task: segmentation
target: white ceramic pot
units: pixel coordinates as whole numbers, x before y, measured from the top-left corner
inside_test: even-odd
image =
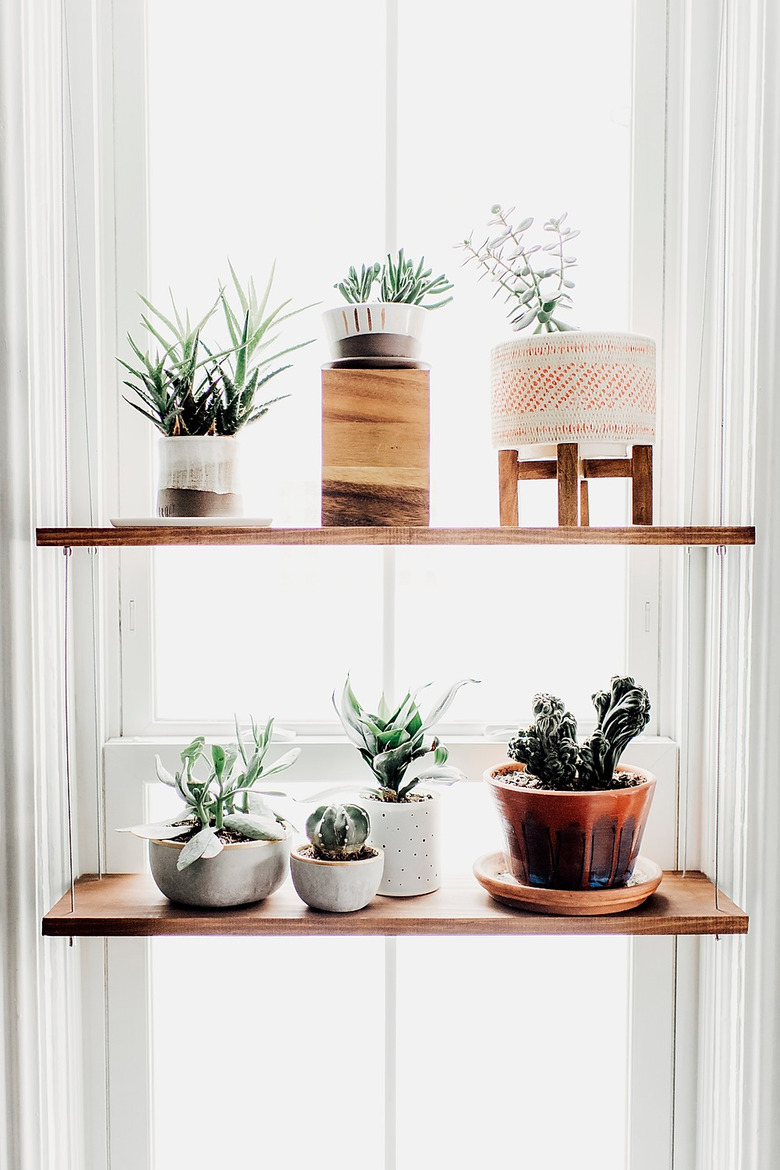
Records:
[[[235,436],[184,436],[180,437],[161,437],[158,444],[158,478],[157,513],[159,517],[182,517],[241,516],[243,512],[241,489],[240,439]]]
[[[376,801],[369,798],[355,801],[367,810],[371,823],[370,844],[382,849],[385,856],[384,869],[378,893],[387,896],[412,896],[433,892],[441,885],[441,867],[439,841],[440,807],[441,795],[437,793],[425,793],[425,799],[399,803]]]
[[[326,337],[334,359],[361,357],[382,357],[418,359],[421,353],[421,337],[428,310],[421,305],[393,302],[371,302],[362,304],[349,304],[326,311],[323,315]]]
[[[340,913],[356,911],[366,906],[376,894],[380,883],[384,862],[384,853],[376,848],[372,857],[358,860],[331,861],[303,855],[293,848],[290,855],[290,865],[293,884],[300,898],[309,906],[319,910]]]
[[[568,442],[589,443],[649,444],[654,441],[656,400],[655,343],[651,338],[628,334],[569,331],[534,335],[502,343],[491,351],[491,417],[493,446],[497,449],[518,449],[528,445]]]
[[[181,872],[176,867],[183,844],[173,841],[149,840],[149,857],[153,877],[160,891],[172,901],[198,907],[232,907],[260,901],[275,891],[287,876],[290,845],[289,834],[283,841],[248,841],[226,845],[218,855],[209,859],[200,858]]]

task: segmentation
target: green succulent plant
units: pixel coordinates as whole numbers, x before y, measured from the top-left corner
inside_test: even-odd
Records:
[[[448,750],[436,737],[427,734],[448,710],[458,690],[467,683],[478,680],[464,679],[453,685],[434,705],[426,718],[422,715],[416,694],[408,692],[397,707],[391,711],[382,695],[376,715],[364,709],[354,694],[348,675],[338,704],[334,693],[333,703],[348,737],[370,769],[378,786],[378,797],[385,801],[404,802],[418,783],[424,780],[454,781],[465,777],[461,771],[446,765]],[[411,778],[406,774],[413,762],[432,752],[435,766]]]
[[[568,331],[576,328],[560,318],[559,312],[570,309],[572,302],[569,292],[574,286],[569,274],[576,265],[576,258],[567,254],[568,245],[581,233],[564,225],[568,213],[546,221],[542,228],[556,237],[548,243],[528,245],[524,237],[535,221],[530,216],[513,225],[514,208],[504,209],[496,203],[491,210],[493,217],[487,226],[500,229],[495,236],[486,238],[482,244],[475,246],[472,234],[459,245],[468,253],[464,264],[474,263],[480,271],[480,277],[490,277],[497,285],[494,296],[502,294],[509,307],[508,315],[513,329],[518,332],[535,325],[534,333]],[[538,264],[534,257],[538,252],[553,256],[554,264]]]
[[[286,311],[288,300],[269,310],[268,303],[274,277],[274,268],[259,299],[252,278],[244,290],[231,264],[229,268],[237,304],[233,306],[224,286],[212,306],[194,327],[187,312],[182,317],[171,294],[172,311],[168,316],[142,295],[141,299],[148,312],[140,317],[143,328],[162,347],[152,354],[143,350],[131,336],[127,336],[138,365],[118,359],[133,378],[124,382],[139,401],[125,397],[126,401],[168,437],[213,435],[230,436],[265,415],[273,404],[290,395],[259,401],[260,391],[265,384],[291,366],[289,362],[278,366],[280,359],[310,343],[306,342],[273,351],[279,336],[277,329],[284,321],[312,306]],[[230,344],[214,350],[203,339],[203,331],[221,305]]]
[[[525,764],[531,787],[549,790],[569,790],[590,791],[625,786],[625,778],[616,776],[616,768],[628,743],[646,727],[650,717],[650,703],[647,691],[630,677],[614,676],[611,681],[610,692],[600,691],[592,696],[598,718],[596,729],[580,746],[577,741],[577,727],[575,717],[566,710],[562,700],[550,694],[537,694],[533,701],[534,722],[509,742],[507,752],[509,758]]]
[[[160,782],[176,790],[185,807],[177,816],[160,823],[134,826],[126,830],[146,839],[174,840],[186,835],[199,825],[198,831],[187,841],[179,856],[176,868],[183,870],[200,858],[212,858],[222,851],[223,843],[218,834],[223,829],[249,840],[282,840],[286,835],[286,822],[267,805],[264,795],[255,788],[257,783],[289,768],[299,756],[300,748],[293,748],[267,768],[264,761],[271,742],[274,721],[271,717],[263,728],[251,721],[250,742],[246,742],[236,721],[236,743],[227,747],[214,744],[207,752],[204,736],[198,736],[180,752],[181,768],[172,776],[156,755],[156,774]],[[207,774],[199,779],[195,774],[195,767],[203,760],[207,765]]]
[[[305,831],[316,856],[323,860],[345,860],[358,855],[362,852],[370,831],[370,820],[364,809],[354,803],[321,805],[306,820]]]
[[[424,257],[417,263],[407,258],[401,248],[395,260],[389,253],[384,264],[376,263],[361,266],[360,275],[354,266],[350,267],[347,277],[334,285],[349,303],[365,303],[370,301],[375,284],[379,284],[378,301],[420,304],[428,297],[440,297],[454,286],[443,274],[433,278],[431,268],[426,269]],[[434,310],[452,301],[451,296],[432,304],[426,304],[422,307]]]

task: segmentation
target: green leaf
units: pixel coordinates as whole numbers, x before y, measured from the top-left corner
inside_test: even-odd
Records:
[[[287,835],[286,829],[274,818],[261,817],[253,814],[234,813],[227,815],[224,819],[224,826],[234,832],[240,833],[251,840],[280,841],[285,839]]]
[[[183,846],[177,862],[177,869],[181,872],[200,858],[208,859],[216,856],[223,850],[223,845],[213,830],[209,827],[205,827]]]

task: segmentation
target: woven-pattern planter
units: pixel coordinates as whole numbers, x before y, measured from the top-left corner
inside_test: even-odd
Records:
[[[656,399],[655,346],[653,339],[627,334],[568,331],[531,336],[499,344],[491,352],[491,413],[493,446],[497,449],[513,449],[532,444],[603,442],[646,445],[654,440]]]

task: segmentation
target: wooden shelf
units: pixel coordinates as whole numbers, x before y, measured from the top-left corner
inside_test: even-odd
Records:
[[[81,877],[75,887],[76,912],[72,913],[69,891],[42,920],[44,936],[111,936],[256,935],[279,936],[324,935],[380,936],[571,935],[708,935],[746,934],[749,917],[721,893],[716,910],[714,886],[701,872],[665,873],[658,891],[640,907],[619,914],[594,917],[545,916],[505,907],[492,900],[470,874],[446,882],[438,892],[416,898],[377,898],[364,910],[347,915],[325,914],[310,910],[298,899],[289,881],[266,901],[250,907],[215,911],[193,909],[173,904],[160,894],[149,874],[134,874]]]
[[[60,547],[215,545],[317,546],[324,545],[406,546],[462,545],[633,545],[734,546],[755,544],[755,528],[751,526],[637,526],[606,528],[574,527],[534,528],[506,527],[456,528],[414,527],[326,527],[292,528],[225,526],[172,526],[145,525],[134,527],[40,527],[36,533],[38,546]]]

